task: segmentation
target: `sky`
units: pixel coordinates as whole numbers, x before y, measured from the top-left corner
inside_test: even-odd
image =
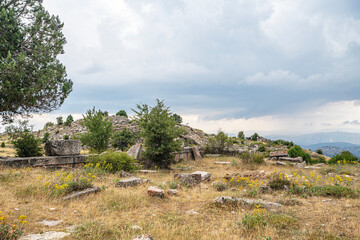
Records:
[[[67,39],[64,55],[60,56],[60,60],[66,67],[69,78],[74,82],[73,91],[60,109],[50,114],[36,115],[29,121],[39,130],[48,121],[54,121],[57,116],[73,115],[76,119],[93,107],[113,114],[122,109],[131,114],[131,109],[142,103],[154,106],[156,98],[163,99],[172,111],[182,116],[184,123],[212,134],[221,129],[231,135],[243,130],[247,135],[256,132],[264,135],[277,134],[298,134],[329,131],[360,132],[360,1],[356,0],[199,0],[44,0],[44,6],[51,14],[58,15],[64,23],[63,31]]]

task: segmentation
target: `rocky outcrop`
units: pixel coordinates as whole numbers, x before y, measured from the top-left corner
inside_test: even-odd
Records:
[[[197,174],[181,173],[175,173],[174,176],[174,180],[178,181],[183,184],[189,186],[195,186],[201,183],[202,179],[202,178],[201,174]]]
[[[141,156],[142,148],[142,144],[135,144],[137,145],[133,145],[127,152],[128,155],[136,159],[136,160],[140,160]]]

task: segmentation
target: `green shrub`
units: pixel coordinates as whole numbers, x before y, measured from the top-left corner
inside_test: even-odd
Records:
[[[5,142],[2,142],[1,145],[2,148],[5,148],[6,147]]]
[[[293,145],[294,147],[294,143],[292,141],[290,142],[291,141],[279,140],[281,139],[274,141],[273,143],[277,145],[283,145],[287,146],[288,149],[292,147]]]
[[[269,214],[268,218],[267,222],[268,220],[269,225],[273,226],[278,229],[288,229],[286,228],[294,229],[299,228],[299,220],[289,215],[283,214]]]
[[[352,153],[348,151],[345,151],[332,157],[328,162],[328,164],[355,164],[359,162],[359,159],[352,154]]]
[[[66,120],[64,125],[66,126],[70,126],[73,121],[74,121],[72,115],[69,115]]]
[[[127,118],[128,116],[125,110],[121,110],[117,112],[116,115],[117,116],[123,116]]]
[[[244,140],[245,138],[244,132],[242,131],[240,131],[237,136],[238,138]]]
[[[252,142],[253,141],[257,141],[259,137],[260,136],[256,133],[254,133],[251,137]]]
[[[182,122],[182,117],[179,115],[174,113],[172,116],[177,124],[181,124]]]
[[[122,130],[114,133],[112,136],[111,143],[112,147],[115,148],[119,149],[123,151],[128,147],[134,144],[135,144],[136,139],[134,133],[129,130],[125,128],[125,129]]]
[[[240,156],[241,160],[243,164],[260,164],[264,163],[264,154],[260,153],[251,153],[248,151],[246,151],[240,154]]]
[[[264,163],[264,154],[260,153],[254,153],[252,156],[252,162],[255,164],[260,164]]]
[[[89,158],[89,163],[85,165],[85,168],[96,168],[109,172],[114,173],[122,170],[127,172],[131,172],[137,169],[137,165],[136,160],[125,153],[119,152],[108,151],[100,155],[93,156]]]
[[[277,177],[278,178],[273,178],[269,183],[269,187],[274,190],[283,190],[287,187],[290,187],[291,184],[289,180],[283,179],[281,179]]]
[[[16,150],[17,156],[22,157],[28,157],[41,156],[42,154],[42,149],[40,145],[41,143],[41,139],[37,139],[31,132],[32,130],[32,126],[28,126],[28,121],[19,121],[19,125],[18,127],[14,126],[10,126],[6,128],[6,131],[13,143]]]
[[[13,224],[11,224],[7,223],[7,220],[8,216],[4,215],[1,210],[0,213],[0,239],[3,240],[12,240],[17,239],[23,234],[23,230],[22,229],[24,224],[28,223],[27,222],[26,220],[27,216],[22,215],[18,217],[18,221],[17,221]]]
[[[69,135],[64,135],[63,139],[65,140],[69,140],[70,139]]]
[[[323,153],[322,149],[318,149],[317,148],[316,153],[322,155]]]
[[[50,127],[56,125],[52,122],[47,122],[44,127],[46,129]]]
[[[354,190],[348,187],[347,187],[337,184],[333,185],[317,186],[315,186],[311,188],[313,195],[318,196],[322,196],[326,197],[328,196],[340,198],[342,197],[346,197],[350,198],[359,197],[359,194]]]
[[[205,149],[207,153],[219,153],[221,154],[225,152],[226,147],[230,146],[231,142],[230,138],[223,132],[221,131],[220,130],[217,134],[217,135],[210,137],[207,144],[206,143]]]
[[[63,118],[64,117],[60,116],[56,118],[58,126],[59,125],[63,125],[64,121],[63,123]]]
[[[43,136],[42,141],[44,143],[50,139],[50,133],[49,132],[45,132]]]
[[[288,152],[289,156],[293,158],[297,157],[301,157],[304,159],[307,164],[311,164],[312,163],[311,158],[309,154],[303,151],[303,150],[300,146],[296,145],[295,145],[289,149]]]
[[[82,144],[89,146],[91,151],[95,152],[100,153],[106,150],[109,142],[113,127],[112,128],[112,123],[108,117],[104,115],[101,110],[96,111],[94,106],[93,110],[88,110],[81,123],[82,125],[86,127],[87,133],[81,135],[80,138]]]
[[[265,145],[264,147],[263,145],[259,147],[258,151],[261,152],[265,152],[266,150]]]
[[[141,105],[137,105],[138,111],[133,110],[136,114],[136,120],[141,129],[140,135],[144,138],[146,148],[144,155],[145,164],[149,166],[156,166],[162,168],[169,168],[172,163],[174,163],[174,157],[171,152],[180,150],[181,146],[179,141],[175,141],[183,131],[181,128],[177,127],[177,124],[172,115],[168,107],[165,106],[163,101],[157,100],[157,105],[154,107],[150,107],[145,104]]]

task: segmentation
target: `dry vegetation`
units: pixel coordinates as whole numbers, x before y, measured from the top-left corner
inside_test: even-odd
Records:
[[[19,215],[26,215],[28,223],[24,227],[25,234],[49,231],[65,231],[67,227],[76,225],[75,232],[65,239],[131,239],[136,235],[149,233],[156,239],[315,239],[359,239],[360,231],[358,224],[360,220],[360,201],[358,197],[341,197],[343,198],[302,195],[290,195],[287,191],[281,190],[262,193],[258,191],[255,196],[249,193],[249,189],[237,191],[226,190],[222,192],[217,191],[210,182],[202,183],[200,187],[189,188],[183,187],[179,190],[179,196],[166,196],[164,200],[147,196],[146,191],[150,185],[162,186],[166,190],[172,186],[174,172],[192,172],[196,170],[209,171],[212,175],[212,181],[225,175],[254,169],[291,174],[295,172],[301,176],[312,177],[322,176],[320,185],[326,185],[329,177],[328,172],[351,174],[351,189],[359,189],[359,166],[336,166],[332,168],[326,166],[321,169],[298,169],[290,167],[280,167],[269,164],[257,165],[242,165],[240,159],[230,158],[206,158],[200,161],[185,162],[174,166],[174,171],[160,171],[154,174],[148,175],[136,173],[137,176],[150,179],[152,183],[147,183],[139,186],[123,189],[115,187],[115,181],[120,177],[116,174],[97,174],[92,184],[104,188],[100,193],[75,200],[66,202],[61,201],[59,197],[50,197],[43,185],[59,172],[42,169],[14,169],[4,168],[0,169],[0,211],[9,216],[9,222],[16,220]],[[241,197],[261,199],[274,202],[279,202],[284,205],[277,209],[262,209],[262,220],[266,224],[256,224],[252,227],[247,227],[243,222],[245,215],[254,215],[254,206],[222,207],[215,206],[212,200],[220,196]],[[54,227],[49,227],[38,224],[42,220],[64,220],[61,224]],[[231,161],[232,165],[216,165],[213,161]],[[68,171],[75,175],[82,173],[82,169]],[[139,225],[141,229],[132,229],[132,225]],[[270,179],[264,179],[264,185],[268,183]],[[190,214],[192,210],[199,214]]]

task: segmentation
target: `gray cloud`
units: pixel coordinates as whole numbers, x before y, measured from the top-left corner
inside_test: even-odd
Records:
[[[355,121],[347,121],[343,122],[343,125],[360,125],[360,122],[357,120],[353,120]]]

